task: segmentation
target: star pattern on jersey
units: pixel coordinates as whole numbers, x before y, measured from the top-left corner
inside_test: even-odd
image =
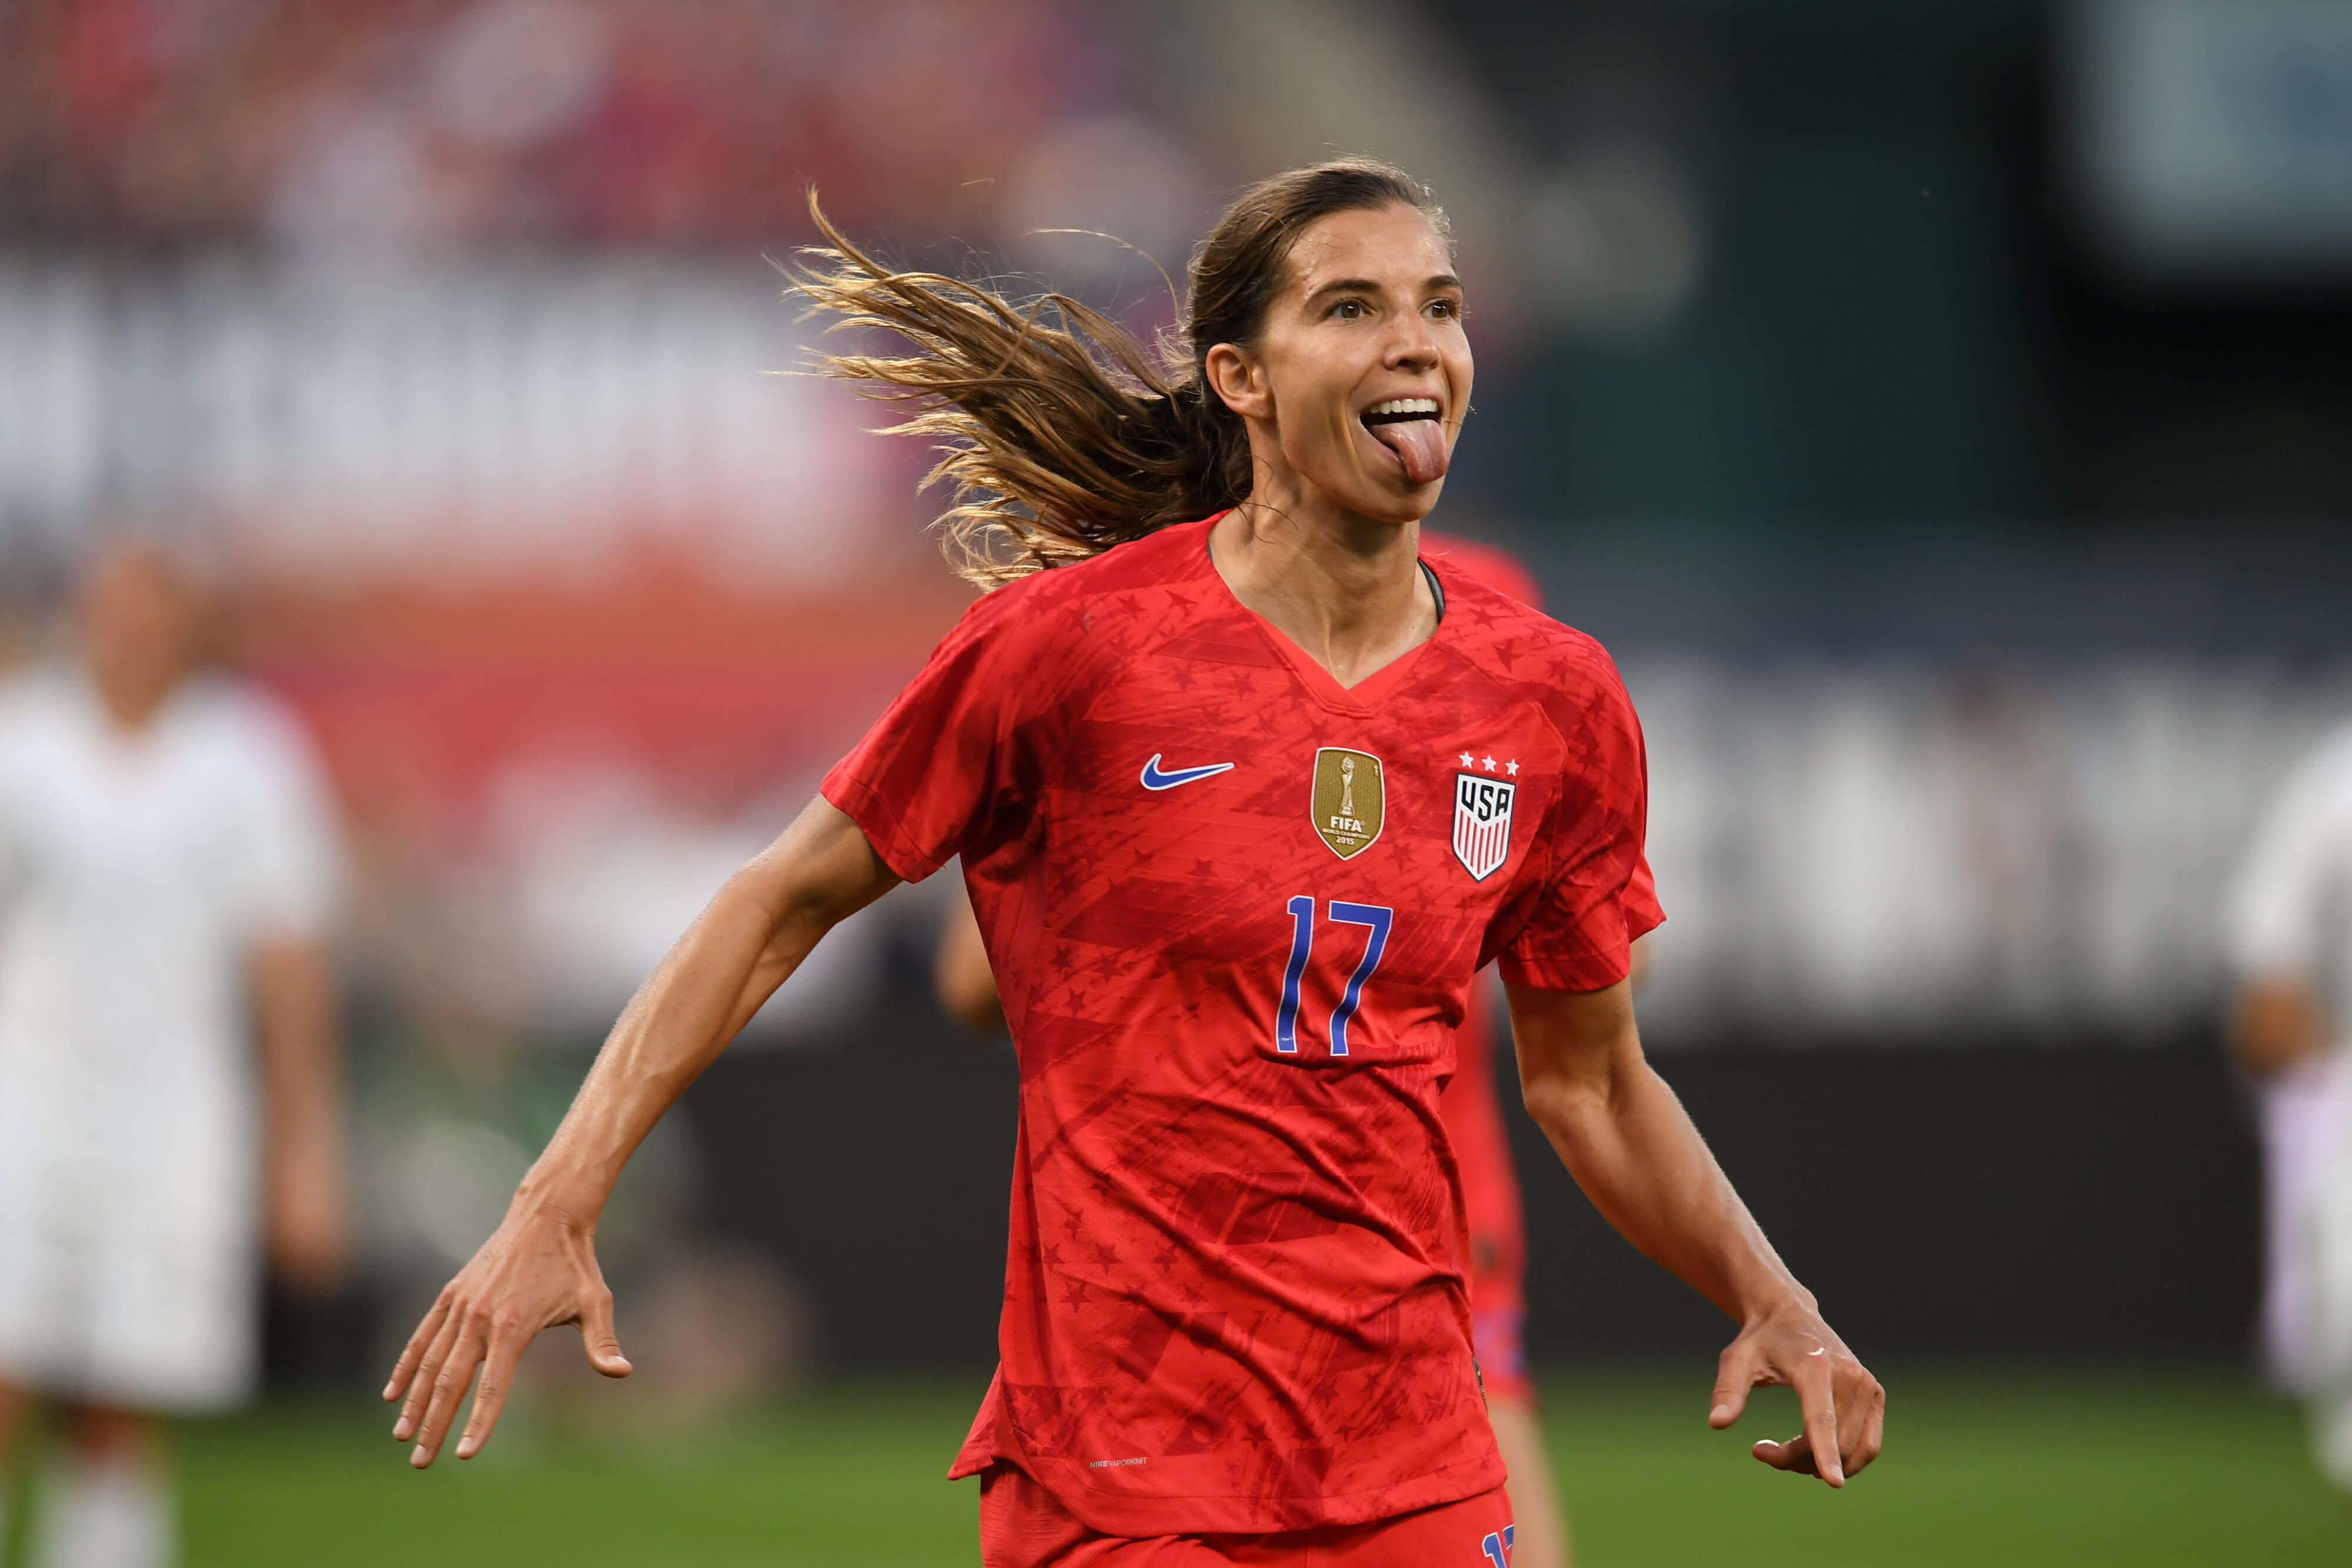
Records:
[[[1464,769],[1479,768],[1488,773],[1501,771],[1515,778],[1521,768],[1517,758],[1507,758],[1499,764],[1493,755],[1483,756],[1467,750],[1455,754],[1459,764]]]

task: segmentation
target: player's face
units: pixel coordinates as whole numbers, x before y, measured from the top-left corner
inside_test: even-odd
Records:
[[[1402,204],[1328,215],[1305,231],[1290,256],[1290,281],[1270,308],[1255,361],[1284,458],[1303,480],[1349,513],[1397,523],[1418,520],[1434,507],[1470,398],[1474,362],[1462,325],[1463,290],[1444,242],[1419,210]]]
[[[163,561],[135,549],[125,549],[103,558],[84,586],[80,601],[83,650],[98,685],[121,718],[142,719],[185,673],[196,653],[196,618],[192,595]]]

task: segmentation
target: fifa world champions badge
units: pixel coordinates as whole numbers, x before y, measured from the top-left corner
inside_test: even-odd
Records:
[[[1507,858],[1517,784],[1511,781],[1456,772],[1452,846],[1455,856],[1474,879],[1482,882],[1502,866]]]
[[[1369,847],[1380,836],[1384,821],[1385,800],[1383,768],[1381,760],[1368,752],[1327,747],[1317,752],[1310,797],[1311,821],[1321,840],[1342,860],[1349,859]]]

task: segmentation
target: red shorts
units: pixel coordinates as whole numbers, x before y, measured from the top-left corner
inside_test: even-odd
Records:
[[[1261,1534],[1200,1534],[1134,1538],[1103,1535],[1086,1527],[1021,1469],[999,1461],[982,1472],[979,1526],[983,1568],[1221,1568],[1233,1563],[1277,1568],[1506,1568],[1513,1530],[1508,1499],[1501,1487],[1474,1497],[1366,1523]]]

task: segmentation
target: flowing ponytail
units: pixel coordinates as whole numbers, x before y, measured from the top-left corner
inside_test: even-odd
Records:
[[[1150,354],[1115,319],[1054,291],[1020,305],[988,287],[939,274],[893,270],[851,243],[824,215],[812,191],[809,210],[827,244],[806,249],[793,282],[814,313],[832,313],[848,329],[886,329],[911,344],[912,353],[820,355],[821,371],[862,383],[863,394],[914,410],[889,433],[937,438],[940,458],[923,482],[948,481],[954,504],[936,521],[950,564],[967,580],[991,587],[1235,505],[1252,489],[1251,458],[1244,423],[1205,384],[1205,357],[1219,343],[1255,348],[1269,306],[1284,287],[1290,250],[1307,225],[1332,213],[1410,204],[1450,238],[1444,214],[1426,187],[1383,162],[1350,157],[1262,180],[1230,205],[1192,259],[1183,322]]]

